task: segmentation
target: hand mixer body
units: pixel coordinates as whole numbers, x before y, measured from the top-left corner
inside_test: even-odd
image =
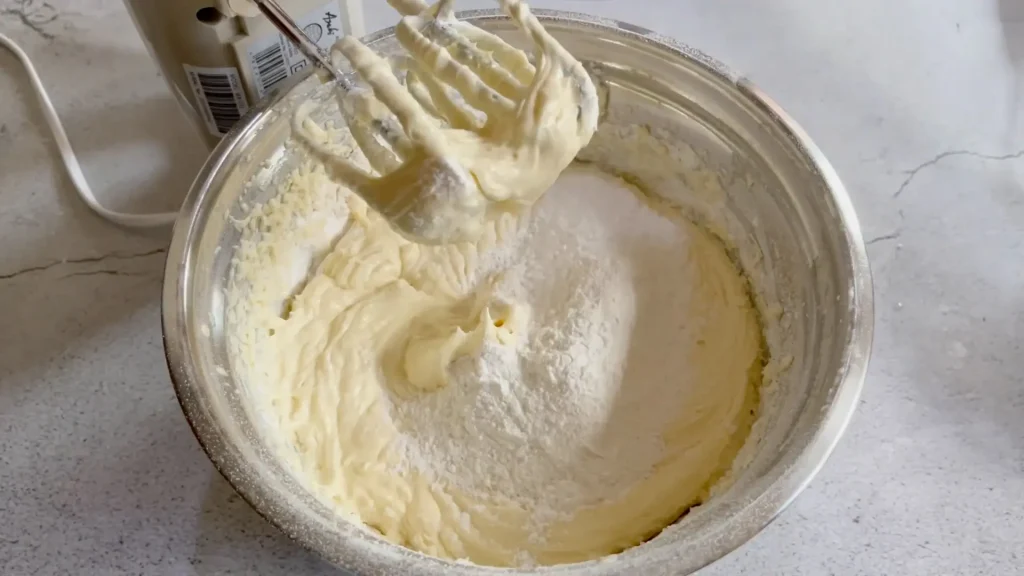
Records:
[[[182,108],[211,148],[227,133],[248,108],[279,87],[293,74],[313,64],[261,14],[252,0],[125,0],[125,4],[140,34]],[[279,0],[318,47],[327,50],[339,39],[347,35],[362,36],[364,32],[361,0]]]

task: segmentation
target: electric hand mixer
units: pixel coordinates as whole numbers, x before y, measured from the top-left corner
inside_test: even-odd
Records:
[[[208,148],[212,149],[254,104],[282,86],[293,76],[312,63],[266,18],[252,0],[124,0],[128,12],[172,93]],[[106,209],[95,197],[84,175],[57,113],[29,56],[10,38],[0,32],[0,44],[14,54],[26,70],[66,169],[79,196],[96,214],[113,223],[129,228],[161,228],[174,223],[178,213],[127,214]],[[326,50],[344,35],[364,35],[361,0],[282,0],[309,37]]]
[[[249,19],[261,12],[292,44],[293,48],[333,76],[339,89],[356,101],[379,100],[392,115],[369,117],[371,129],[351,112],[352,106],[341,106],[359,144],[376,174],[367,172],[329,155],[310,141],[313,150],[332,163],[336,172],[398,229],[415,240],[432,242],[456,240],[479,229],[488,206],[476,177],[446,155],[447,150],[437,122],[463,130],[484,129],[483,124],[473,122],[473,107],[487,114],[521,112],[536,70],[524,54],[491,34],[454,20],[451,0],[441,0],[431,8],[419,0],[394,0],[389,2],[404,16],[398,37],[412,60],[431,67],[428,90],[421,75],[408,74],[420,90],[404,89],[386,61],[350,35],[339,42],[341,51],[374,92],[359,92],[351,79],[330,61],[321,25],[299,25],[275,0],[224,0],[226,9]],[[184,82],[171,83],[177,96],[196,110],[213,137],[224,134],[247,107],[246,94],[237,68],[181,65],[193,98],[188,98]],[[519,0],[501,0],[500,4],[536,44],[539,58],[555,53],[554,66],[563,65],[580,93],[577,122],[587,141],[597,124],[597,93],[587,74],[545,31]],[[158,226],[173,221],[175,214],[129,215],[104,210],[91,193],[57,117],[27,56],[11,41],[0,34],[0,41],[16,54],[28,70],[73,181],[86,203],[103,217],[123,225],[138,227]],[[284,48],[280,42],[254,46],[235,42],[232,48],[249,56],[248,88],[262,96],[286,78]],[[153,0],[126,0],[140,29],[145,33],[155,12]],[[149,36],[151,49],[165,70],[175,43]],[[225,14],[214,6],[197,9],[195,17],[215,29],[224,22]],[[324,12],[328,38],[340,31],[329,24],[337,15]],[[544,111],[529,104],[525,113],[533,115]],[[460,96],[458,103],[450,97],[449,86]]]

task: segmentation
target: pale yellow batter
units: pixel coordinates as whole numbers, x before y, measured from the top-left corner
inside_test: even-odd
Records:
[[[760,330],[742,278],[717,241],[685,221],[677,221],[686,239],[685,249],[664,256],[685,265],[696,274],[684,288],[691,295],[683,304],[698,321],[690,339],[672,343],[673,358],[687,367],[688,381],[678,383],[694,390],[678,408],[678,417],[660,433],[664,457],[618,498],[584,507],[573,516],[538,525],[533,510],[498,493],[469,493],[448,482],[433,479],[402,462],[400,434],[393,408],[421,394],[435,394],[449,384],[446,371],[457,357],[474,354],[484,342],[514,347],[519,333],[539,333],[541,329],[522,306],[492,297],[494,276],[477,274],[490,252],[517,234],[517,223],[510,215],[489,224],[478,243],[426,247],[406,241],[355,195],[344,196],[352,212],[348,227],[289,306],[284,318],[270,316],[256,324],[262,338],[242,340],[239,357],[255,366],[249,373],[265,375],[249,383],[270,422],[271,433],[284,441],[287,460],[311,490],[395,543],[436,556],[498,566],[524,563],[555,564],[591,559],[626,549],[651,537],[705,497],[710,486],[728,470],[753,421],[761,350]],[[294,180],[288,194],[299,195],[329,184],[321,172]],[[622,381],[621,386],[643,386],[642,382]],[[621,194],[632,194],[624,184]]]
[[[450,58],[466,46],[432,47],[418,31],[423,22],[407,19],[396,33],[415,56],[406,87],[395,82],[385,62],[353,39],[341,48],[403,125],[409,139],[390,152],[361,141],[364,154],[382,178],[367,179],[334,155],[330,178],[359,189],[360,197],[338,189],[349,210],[347,227],[280,315],[264,297],[279,290],[264,278],[265,258],[286,257],[290,222],[311,220],[299,213],[265,226],[253,259],[240,258],[235,273],[249,289],[249,303],[232,309],[250,317],[235,341],[236,359],[245,364],[257,406],[297,475],[319,496],[396,543],[435,556],[497,566],[567,563],[600,557],[644,542],[705,497],[711,484],[727,472],[753,421],[761,350],[761,333],[742,278],[717,241],[681,218],[663,221],[675,243],[645,246],[644,231],[633,230],[608,244],[606,269],[622,272],[620,310],[610,335],[628,341],[635,316],[690,325],[673,342],[616,342],[632,361],[679,366],[679,374],[657,373],[662,380],[677,378],[684,393],[667,399],[636,394],[651,383],[629,379],[636,369],[612,358],[602,395],[629,399],[626,406],[610,405],[643,420],[646,409],[669,415],[663,426],[641,439],[657,460],[639,467],[621,490],[582,499],[579,509],[553,511],[550,504],[488,488],[487,478],[464,478],[498,466],[531,466],[536,462],[488,461],[445,473],[407,461],[408,432],[398,421],[426,397],[456,386],[450,371],[463,358],[481,359],[482,349],[516,351],[560,325],[550,312],[538,317],[528,304],[496,295],[504,271],[493,256],[522,234],[527,212],[591,138],[596,127],[596,103],[580,100],[597,96],[582,67],[553,40],[517,0],[503,0],[502,5],[539,46],[535,68],[519,52],[491,43],[490,50],[503,67],[479,66],[473,81]],[[635,429],[616,428],[616,414],[595,414],[593,443],[580,445],[579,464],[553,460],[551,480],[564,490],[595,478],[572,477],[573,470],[611,471],[622,463],[607,455],[628,452]],[[450,158],[468,171],[480,195],[456,202],[424,184],[419,195],[394,197],[394,190],[412,190],[429,162]],[[331,186],[326,173],[303,172],[292,182],[278,215],[303,208],[294,198],[312,197]],[[405,229],[471,231],[472,242],[442,245],[415,244],[396,232],[388,222]],[[577,207],[541,201],[533,218],[557,208],[553,223],[587,211],[587,191],[575,191]],[[655,253],[670,248],[665,265],[688,271],[684,286],[660,286]],[[450,82],[486,119],[462,112],[435,82]],[[548,427],[566,438],[519,438],[516,442],[574,445],[582,431]],[[307,141],[323,153],[327,135],[305,119],[298,123]],[[552,279],[584,263],[568,259],[539,274]],[[518,419],[541,418],[545,406],[519,407]],[[376,119],[379,103],[363,98],[365,116]],[[491,41],[472,29],[462,28],[477,44]],[[672,301],[673,310],[645,310],[660,301]],[[657,300],[650,294],[672,295],[676,289],[684,297]],[[502,454],[473,454],[466,457],[495,460]],[[544,258],[547,249],[541,244],[530,258]],[[670,336],[680,326],[662,326]],[[635,194],[621,182],[622,195]],[[275,205],[262,214],[271,220]]]

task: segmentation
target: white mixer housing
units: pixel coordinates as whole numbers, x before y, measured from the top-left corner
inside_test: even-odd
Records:
[[[290,76],[312,64],[265,18],[251,0],[125,0],[125,4],[142,37],[183,108],[212,148],[251,106],[283,84]],[[361,0],[279,0],[282,5],[318,46],[327,49],[343,35],[365,35]]]

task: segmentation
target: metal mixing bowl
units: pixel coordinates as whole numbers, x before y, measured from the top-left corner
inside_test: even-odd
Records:
[[[651,541],[608,559],[537,570],[546,574],[689,574],[727,554],[757,534],[806,486],[828,457],[853,413],[864,378],[871,344],[873,319],[871,279],[864,246],[851,202],[833,169],[804,132],[757,88],[701,53],[632,25],[575,14],[537,11],[551,33],[594,71],[609,93],[611,105],[641,111],[678,140],[688,142],[708,165],[733,176],[728,190],[729,234],[745,236],[733,253],[746,271],[759,270],[751,280],[784,310],[773,355],[792,352],[792,363],[774,385],[775,405],[762,415],[756,444],[746,447],[750,457],[726,488]],[[217,468],[257,511],[305,546],[357,574],[450,575],[494,574],[499,570],[446,562],[391,545],[334,514],[289,475],[261,438],[246,409],[245,383],[233,379],[225,336],[225,287],[240,233],[230,220],[245,215],[253,203],[265,200],[289,168],[289,123],[296,104],[310,96],[323,99],[327,91],[309,77],[250,113],[214,151],[186,199],[168,255],[163,297],[163,325],[166,354],[177,396],[197,438]],[[462,13],[481,27],[521,44],[510,22],[493,11]],[[395,47],[391,29],[368,38],[373,47],[386,51]]]

